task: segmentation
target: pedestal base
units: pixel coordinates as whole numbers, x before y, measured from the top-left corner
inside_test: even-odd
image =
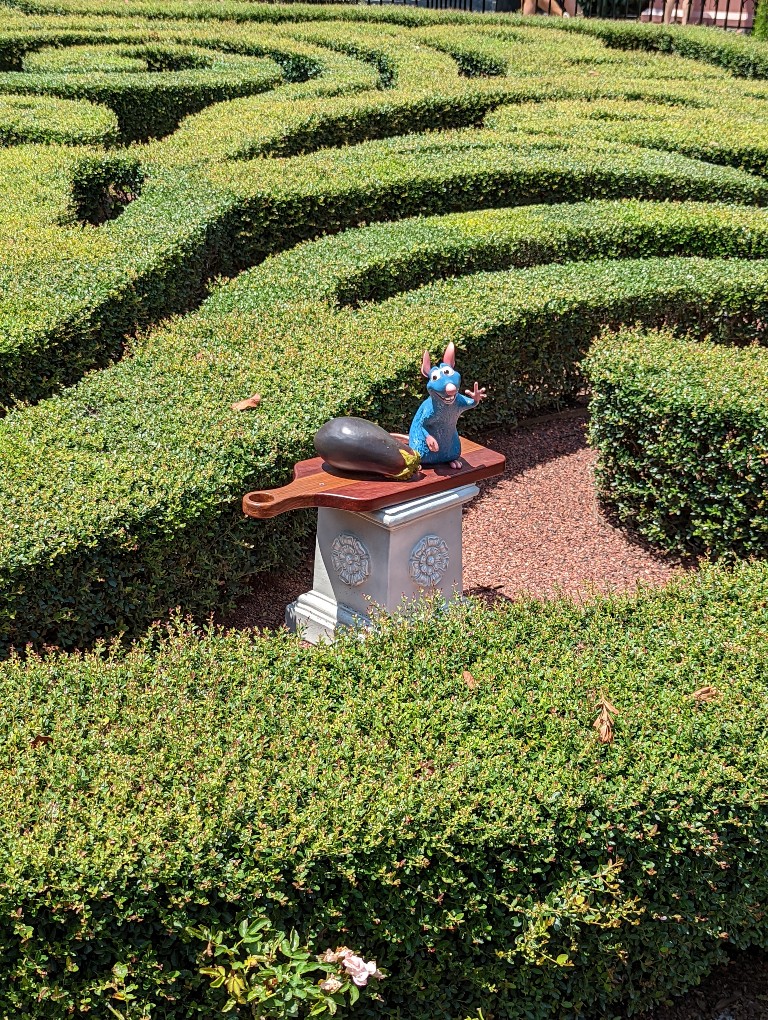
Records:
[[[356,614],[347,607],[316,591],[312,590],[303,594],[294,602],[287,606],[285,618],[287,627],[292,631],[300,633],[302,638],[312,644],[333,640],[337,630],[345,628],[358,630],[371,628],[372,622],[368,616]]]
[[[394,613],[422,596],[436,594],[449,601],[462,593],[462,506],[480,492],[475,484],[465,485],[371,512],[356,512],[320,507],[318,517],[313,588],[287,607],[286,620],[288,628],[299,631],[308,642],[331,641],[339,627],[363,628],[371,626],[370,612],[375,608]]]

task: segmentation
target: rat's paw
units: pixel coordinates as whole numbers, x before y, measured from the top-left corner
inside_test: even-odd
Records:
[[[479,388],[476,381],[472,390],[466,389],[464,393],[478,405],[487,395],[485,387]]]
[[[432,435],[427,435],[426,440],[426,444],[430,452],[435,453],[439,452],[439,445],[436,439]]]

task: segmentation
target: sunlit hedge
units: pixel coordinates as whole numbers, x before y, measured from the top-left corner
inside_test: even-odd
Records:
[[[49,142],[75,145],[96,144],[114,144],[118,138],[118,128],[117,119],[111,110],[90,103],[51,98],[11,95],[0,97],[0,144],[9,145]]]
[[[0,311],[0,403],[41,398],[122,354],[128,335],[197,302],[210,276],[239,269],[275,249],[270,228],[259,245],[243,244],[232,221],[251,220],[247,235],[265,225],[251,209],[295,182],[298,207],[279,204],[279,245],[374,218],[512,202],[545,201],[625,194],[763,202],[763,181],[720,174],[709,165],[674,162],[652,150],[671,147],[706,160],[761,170],[760,109],[765,83],[737,83],[725,70],[646,51],[613,52],[581,29],[567,34],[505,18],[488,18],[467,34],[464,15],[383,8],[304,8],[293,5],[281,26],[239,25],[216,19],[139,20],[130,5],[106,5],[96,33],[93,21],[76,15],[36,17],[0,40],[5,88],[80,89],[140,124],[144,134],[169,130],[181,107],[160,102],[161,91],[179,75],[218,75],[229,67],[260,68],[268,55],[290,83],[261,94],[215,104],[185,120],[168,138],[130,151],[135,168],[125,178],[123,157],[93,153],[58,161],[60,191],[51,207],[10,216],[31,187],[22,152],[9,174],[4,229],[15,251],[6,300]],[[476,126],[490,111],[493,134],[408,142],[412,159],[430,170],[420,182],[406,165],[395,189],[383,186],[376,200],[358,188],[344,198],[345,210],[317,210],[316,174],[327,178],[332,192],[359,173],[373,182],[391,180],[397,150],[354,150],[361,141],[428,129]],[[600,123],[600,139],[590,115],[572,138],[562,118],[555,124],[562,138],[534,128],[521,134],[519,117],[535,120],[539,99],[590,101],[609,96],[646,102],[651,129],[639,132]],[[269,167],[253,156],[289,156],[331,146],[336,150],[317,162]],[[118,221],[95,232],[89,227],[121,212],[126,199],[136,199],[136,228]],[[698,136],[708,124],[726,125],[727,143],[708,144]],[[211,166],[213,179],[186,178],[187,167]],[[414,28],[379,23],[414,13]],[[153,117],[171,119],[150,129],[145,99]],[[520,178],[521,188],[508,188],[506,174]],[[269,9],[246,3],[248,16]],[[301,196],[302,180],[309,179],[310,194]]]
[[[686,989],[723,957],[724,947],[768,944],[764,905],[768,892],[768,815],[766,811],[764,723],[768,578],[764,566],[706,574],[662,593],[590,603],[527,603],[491,610],[479,606],[384,629],[378,637],[308,651],[291,638],[177,636],[126,654],[0,664],[0,732],[7,759],[0,776],[0,868],[1,1009],[5,1012],[55,1020],[83,1012],[102,1019],[116,1002],[113,965],[125,963],[136,1012],[208,1020],[215,1002],[196,970],[204,945],[184,935],[192,922],[227,929],[240,917],[264,910],[280,923],[295,925],[318,948],[343,943],[362,949],[388,972],[381,1003],[366,999],[364,1015],[463,1018],[482,1008],[503,1019],[626,1015]],[[612,743],[600,743],[594,724],[605,698],[614,709]]]
[[[768,182],[740,171],[691,161],[674,154],[613,145],[573,146],[559,150],[544,145],[523,150],[502,133],[475,133],[475,145],[466,145],[463,134],[419,135],[347,148],[344,156],[330,148],[293,160],[237,161],[154,179],[142,185],[141,198],[92,240],[93,228],[73,229],[76,258],[48,257],[48,271],[41,279],[39,257],[31,253],[28,265],[14,273],[15,287],[3,310],[11,340],[0,354],[0,399],[34,399],[77,377],[86,366],[101,364],[120,353],[125,335],[165,314],[183,310],[199,295],[208,277],[217,272],[235,272],[280,249],[325,232],[334,232],[366,221],[487,206],[629,196],[709,199],[714,193],[722,200],[762,205],[768,201]],[[92,175],[93,159],[84,163],[101,190],[113,172],[120,183],[126,170],[124,157],[105,159],[105,173]],[[103,190],[86,191],[80,210],[98,206]],[[75,166],[70,175],[76,183],[84,180]]]
[[[768,183],[762,109],[768,93],[768,48],[750,38],[700,29],[430,11],[403,5],[262,4],[232,0],[5,0],[0,26],[0,421],[0,734],[6,756],[0,774],[0,1016],[112,1018],[124,974],[132,1016],[208,1020],[214,1009],[187,926],[227,927],[262,908],[314,944],[353,944],[387,970],[383,1004],[369,998],[360,1015],[457,1020],[476,1015],[551,1020],[634,1013],[696,984],[726,946],[768,945],[764,725],[768,575],[763,565],[712,568],[661,593],[597,600],[464,608],[386,626],[370,640],[311,650],[291,638],[152,633],[133,649],[17,660],[11,646],[90,648],[103,637],[137,634],[178,605],[199,619],[232,600],[256,570],[292,563],[313,527],[308,513],[255,523],[239,511],[243,491],[283,483],[327,417],[354,412],[403,430],[421,398],[420,353],[456,341],[461,372],[489,387],[474,428],[562,406],[592,379],[601,494],[618,516],[657,543],[739,557],[765,554],[765,360],[760,347],[768,314]],[[259,411],[237,412],[231,404],[260,391]],[[594,726],[602,707],[613,724],[604,744]]]
[[[765,556],[768,550],[768,406],[765,399],[768,370],[768,356],[762,347],[730,350],[708,343],[694,343],[662,333],[657,334],[623,333],[603,340],[591,353],[586,371],[593,386],[590,439],[601,455],[596,479],[603,499],[621,522],[632,526],[658,547],[728,557]]]
[[[466,375],[486,382],[491,396],[475,423],[508,422],[570,398],[581,384],[580,360],[605,322],[673,323],[705,334],[716,321],[722,341],[750,340],[768,311],[768,230],[760,210],[636,202],[495,211],[377,226],[297,248],[272,259],[215,292],[195,314],[147,337],[118,366],[91,376],[66,395],[9,415],[0,426],[0,450],[8,450],[0,477],[0,511],[12,527],[0,540],[0,587],[5,599],[0,625],[3,642],[83,644],[112,631],[136,629],[180,602],[200,614],[253,570],[277,564],[297,551],[296,539],[307,525],[299,514],[266,525],[243,521],[238,508],[243,491],[286,481],[292,463],[311,452],[311,435],[324,420],[337,414],[360,413],[402,429],[417,405],[421,387],[416,369],[424,344],[437,349],[448,337],[458,342]],[[256,391],[265,397],[257,414],[233,413],[229,404]],[[59,470],[46,478],[41,464],[56,463]],[[478,271],[505,266],[531,267],[492,273]],[[342,371],[332,352],[346,352]]]

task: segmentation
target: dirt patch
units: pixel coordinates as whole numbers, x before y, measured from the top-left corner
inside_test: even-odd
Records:
[[[607,523],[598,509],[593,480],[593,469],[597,454],[586,445],[586,412],[486,434],[481,441],[504,454],[508,463],[504,475],[481,485],[481,495],[468,507],[464,520],[464,587],[467,594],[513,598],[523,595],[545,598],[561,595],[582,599],[597,592],[627,592],[641,584],[656,586],[664,584],[687,567],[674,557],[661,555]]]
[[[715,969],[697,988],[690,991],[672,1005],[644,1014],[646,1020],[766,1020],[768,1016],[768,954],[755,950],[736,953],[726,964]]]

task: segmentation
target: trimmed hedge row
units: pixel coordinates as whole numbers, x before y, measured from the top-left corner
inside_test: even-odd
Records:
[[[388,91],[332,104],[315,102],[287,107],[259,98],[221,106],[189,119],[174,136],[148,150],[147,159],[154,164],[167,165],[249,157],[260,152],[288,156],[314,147],[343,144],[414,130],[475,123],[500,101],[537,104],[544,99],[614,97],[701,106],[705,99],[713,117],[722,112],[731,117],[759,114],[752,94],[723,71],[706,71],[692,61],[677,60],[671,69],[669,58],[645,53],[612,57],[597,39],[569,37],[531,29],[513,34],[477,27],[469,41],[464,30],[446,28],[422,30],[382,37],[381,28],[335,25],[283,30],[287,33],[346,50],[378,64],[386,78]],[[454,68],[425,58],[425,46],[450,53],[456,62]],[[463,83],[456,78],[457,67],[462,74],[494,71],[495,81]],[[463,91],[463,103],[457,103],[456,92]],[[706,93],[702,93],[702,77],[707,81]],[[508,75],[499,76],[506,63]]]
[[[0,65],[4,71],[40,70],[40,61],[67,64],[74,61],[74,71],[94,70],[94,62],[104,62],[103,70],[109,70],[117,49],[129,54],[136,53],[147,66],[144,70],[165,71],[214,66],[219,63],[232,65],[231,57],[270,57],[280,65],[287,81],[301,81],[323,72],[326,60],[316,47],[303,45],[293,38],[286,45],[286,37],[281,29],[223,24],[206,25],[173,21],[158,22],[133,19],[127,21],[118,17],[70,17],[15,18],[11,16],[3,19],[3,30],[0,34]],[[60,61],[55,61],[53,51],[61,50]]]
[[[694,343],[665,334],[639,333],[604,338],[591,352],[585,368],[593,388],[590,440],[600,453],[596,479],[602,499],[621,522],[630,525],[657,546],[678,551],[730,557],[765,556],[768,551],[768,404],[765,397],[768,379],[768,353],[762,348],[728,350],[710,343]]]
[[[712,167],[673,155],[620,147],[518,150],[504,135],[478,131],[471,136],[447,133],[368,143],[339,152],[327,149],[298,159],[266,159],[215,166],[195,174],[174,173],[172,182],[145,182],[141,195],[119,218],[101,230],[92,251],[86,233],[75,238],[86,250],[84,259],[74,260],[70,249],[58,265],[48,256],[49,271],[41,278],[38,257],[15,275],[15,287],[24,297],[17,305],[11,295],[6,314],[9,326],[1,358],[2,398],[39,399],[92,364],[102,364],[121,350],[125,336],[139,324],[187,307],[215,272],[233,273],[306,238],[373,220],[510,203],[558,202],[602,195],[707,199],[715,192],[723,199],[758,204],[768,203],[768,183],[733,169]]]
[[[35,95],[49,95],[67,99],[84,100],[107,107],[114,111],[118,121],[121,141],[127,143],[165,135],[173,131],[184,117],[216,102],[273,88],[283,77],[274,62],[252,57],[246,66],[241,58],[236,61],[232,71],[207,69],[151,73],[137,72],[116,73],[92,72],[85,74],[0,72],[0,94]]]
[[[356,58],[376,69],[378,90],[359,95],[359,88],[334,88],[332,100],[325,84],[230,104],[214,107],[187,121],[173,137],[148,148],[144,158],[154,169],[226,159],[248,159],[259,154],[292,156],[321,147],[346,145],[409,132],[481,124],[485,113],[516,93],[498,84],[473,82],[471,87],[459,78],[457,60],[402,36],[393,39],[357,27],[333,26],[326,32],[321,25],[285,33],[286,40],[292,38]]]
[[[23,97],[10,95],[0,97],[0,145],[16,145],[43,142],[48,142],[75,145],[96,144],[115,145],[119,137],[117,118],[111,110],[87,102],[41,97]]]
[[[76,45],[68,47],[47,47],[25,54],[22,63],[22,70],[28,73],[76,73],[80,74],[89,73],[150,71],[146,60],[129,54],[126,47],[115,45]]]
[[[239,2],[235,0],[187,0],[183,2],[176,0],[3,0],[7,6],[27,13],[202,21],[259,22],[277,24],[289,22],[330,21],[362,22],[413,27],[436,25],[472,25],[474,31],[483,26],[490,28],[534,28],[593,36],[612,48],[668,53],[719,66],[740,77],[768,79],[768,54],[762,40],[733,33],[711,33],[706,27],[661,25],[586,19],[524,18],[517,15],[483,15],[482,21],[464,12],[409,7],[365,5],[352,2],[332,4],[299,2],[277,3]]]
[[[75,20],[63,25],[50,18],[43,27],[11,34],[0,49],[7,72],[0,75],[0,91],[83,98],[112,107],[119,117],[122,141],[139,141],[170,134],[183,118],[206,107],[236,97],[251,95],[275,86],[282,78],[289,82],[302,82],[319,75],[350,76],[350,62],[330,58],[322,51],[295,38],[257,28],[236,31],[233,26],[206,27],[131,23],[130,27],[116,18],[102,25],[98,34],[87,19]],[[130,63],[120,72],[115,64],[116,60]],[[359,85],[361,72],[356,68],[352,76]],[[145,65],[143,71],[136,66],[139,61]]]
[[[375,33],[364,26],[317,26],[273,32],[268,44],[274,56],[322,64],[316,53],[323,52],[329,73],[316,81],[285,86],[266,98],[255,97],[215,106],[188,121],[175,136],[138,154],[148,170],[177,172],[180,165],[260,152],[287,153],[442,123],[471,123],[504,98],[530,99],[539,86],[526,77],[531,63],[513,62],[522,77],[461,83],[456,64],[429,48],[431,40],[448,52],[461,46],[461,32],[446,27],[417,32],[419,49],[402,41],[402,31],[375,42]],[[193,214],[186,239],[174,229],[157,246],[158,224],[145,228],[153,243],[148,247],[136,234],[140,253],[137,266],[129,230],[125,246],[120,229],[98,239],[72,231],[53,244],[31,231],[26,262],[12,274],[14,298],[8,302],[4,325],[9,353],[3,364],[5,384],[0,399],[36,399],[121,353],[125,335],[165,314],[182,310],[201,292],[206,277],[226,267],[232,253],[212,250],[209,239],[222,237],[222,221],[201,223]],[[525,29],[535,41],[529,46],[511,45],[527,53],[526,61],[544,59],[560,92],[598,88],[589,71],[605,52],[598,41],[578,38],[565,47],[551,31]],[[113,195],[124,192],[123,162],[110,157],[96,173],[90,156],[83,172],[75,170],[74,206],[79,217],[98,222],[121,207]],[[193,24],[182,31],[162,27],[162,46],[218,46],[252,52],[269,47],[255,29],[241,30],[242,38],[224,25],[204,30]],[[599,92],[658,88],[658,57],[643,57],[600,77]],[[346,47],[389,69],[397,87],[363,97],[327,99],[328,93],[352,91],[371,80],[369,67],[332,52],[330,45]],[[485,187],[477,200],[434,197],[408,205],[408,211],[433,211],[489,202]],[[679,180],[694,174],[724,197],[730,193],[705,171],[678,165],[671,170],[679,179],[670,195],[687,194]],[[188,192],[210,184],[184,181],[174,188],[144,189],[177,205],[188,205]],[[481,42],[469,44],[497,60],[511,42],[483,33]],[[576,144],[576,160],[556,160],[565,175],[573,166],[577,177],[594,156]],[[674,89],[690,94],[692,69],[677,61]],[[632,173],[645,174],[641,157],[631,150],[612,149],[612,160],[637,164]],[[117,18],[103,28],[112,45],[127,46],[125,31],[119,44],[121,21]],[[84,25],[71,22],[60,38],[83,42]],[[358,221],[352,210],[333,227],[319,214],[319,229],[334,229]],[[260,164],[249,165],[237,174],[252,177],[270,173]],[[185,279],[170,280],[165,269],[169,256]],[[579,73],[561,81],[560,73],[570,61],[577,61]],[[322,52],[297,38],[302,32],[325,44]],[[724,88],[729,83],[721,72],[712,72],[711,87]],[[221,170],[217,187],[229,194],[229,171]],[[24,239],[14,227],[14,247],[26,256]],[[760,188],[738,192],[739,200],[754,201]],[[546,184],[523,201],[548,198]],[[419,74],[430,66],[435,81],[425,85]],[[352,164],[372,158],[372,153],[349,154]],[[160,225],[176,219],[173,210],[159,213]],[[52,29],[46,28],[34,44],[50,43]],[[462,190],[475,188],[475,173],[461,182]],[[208,204],[220,209],[229,202],[212,195]],[[235,270],[253,261],[237,252]],[[146,202],[147,217],[157,214],[157,202]],[[267,242],[252,258],[260,258],[272,249]],[[462,168],[453,153],[446,167]],[[570,196],[585,194],[577,180]],[[292,177],[294,169],[280,163],[281,171]],[[85,180],[95,182],[91,192],[82,190]],[[294,239],[309,236],[301,224]],[[190,272],[184,273],[183,258],[190,259]],[[511,142],[497,133],[492,142]],[[442,173],[434,185],[446,188]],[[386,208],[369,215],[392,215]],[[156,281],[168,282],[166,295]],[[207,204],[194,197],[193,208]]]
[[[343,21],[385,23],[407,26],[466,23],[478,20],[464,13],[425,10],[414,7],[363,6],[355,0],[345,0],[338,4],[312,2],[265,3],[233,0],[93,0],[4,0],[4,5],[19,12],[36,15],[77,15],[95,17],[143,18],[150,20],[224,21],[243,24],[250,22],[272,24],[312,21]],[[505,16],[499,20],[506,24],[510,19]]]
[[[245,574],[291,559],[308,522],[297,514],[263,525],[244,522],[238,508],[242,491],[285,481],[294,461],[310,453],[312,432],[328,417],[356,412],[402,429],[422,395],[414,370],[425,342],[435,348],[450,337],[466,348],[462,370],[489,384],[493,397],[476,421],[509,420],[568,397],[580,383],[579,361],[603,323],[639,319],[649,324],[674,323],[703,332],[719,319],[722,339],[749,339],[768,310],[768,275],[763,261],[658,258],[551,265],[439,283],[357,310],[330,307],[306,281],[317,278],[330,300],[381,297],[435,277],[434,250],[443,249],[440,273],[465,273],[486,267],[579,256],[626,255],[629,246],[660,255],[695,250],[735,256],[766,254],[766,234],[761,215],[744,209],[741,229],[734,227],[728,208],[696,214],[692,208],[634,203],[585,206],[581,228],[568,228],[569,210],[520,210],[458,217],[426,245],[429,221],[401,224],[391,245],[381,244],[387,227],[369,228],[357,259],[349,250],[355,237],[340,238],[338,276],[317,267],[335,265],[334,239],[276,258],[217,292],[193,315],[144,339],[121,364],[88,378],[68,394],[8,416],[0,426],[0,515],[12,524],[0,542],[0,642],[85,645],[100,635],[139,628],[180,601],[191,612],[203,614],[236,589]],[[265,396],[256,416],[230,412],[230,403],[256,390]],[[45,463],[58,465],[53,475],[42,470]],[[341,367],[332,354],[344,350]]]
[[[114,964],[125,964],[136,1016],[209,1017],[216,1001],[197,972],[201,945],[184,938],[190,923],[233,930],[237,918],[265,909],[278,924],[296,925],[317,949],[342,943],[362,949],[388,972],[381,1003],[369,997],[357,1008],[366,1016],[464,1018],[481,1008],[499,1018],[545,1020],[633,1014],[692,986],[723,956],[725,946],[768,946],[768,818],[764,708],[768,692],[768,573],[764,565],[704,573],[661,592],[574,605],[568,601],[465,608],[384,626],[372,639],[303,650],[295,639],[174,633],[130,652],[0,664],[2,714],[0,938],[5,969],[0,995],[1,1013],[58,1020],[83,1012],[102,1020],[115,1000]],[[601,744],[593,726],[604,697],[617,708],[613,744]],[[709,685],[714,700],[697,700],[694,693]]]
[[[322,302],[334,308],[384,300],[436,280],[483,271],[595,259],[698,254],[720,259],[739,258],[764,259],[768,253],[768,220],[762,210],[725,204],[688,202],[672,203],[628,199],[547,206],[512,207],[378,223],[305,244],[266,261],[231,284],[217,288],[194,318],[210,320],[239,308],[261,312],[299,301]]]
[[[694,26],[661,26],[638,23],[575,21],[571,19],[569,23],[561,26],[567,31],[582,30],[599,37],[606,45],[622,50],[637,49],[670,53],[722,67],[738,77],[768,79],[768,50],[762,41],[735,33],[710,33],[706,27]]]
[[[497,129],[521,132],[535,144],[547,136],[561,141],[566,138],[584,141],[599,139],[682,153],[692,158],[735,167],[763,175],[768,172],[768,142],[762,122],[765,99],[752,98],[697,110],[686,107],[652,106],[647,99],[630,103],[614,99],[608,101],[543,103],[539,106],[517,107],[507,106],[490,117],[487,124]]]
[[[672,154],[602,143],[589,146],[519,146],[506,134],[489,131],[463,132],[457,131],[405,137],[363,144],[339,152],[325,149],[293,160],[275,159],[205,167],[204,177],[218,189],[228,189],[240,202],[238,214],[247,226],[236,240],[243,264],[253,264],[275,249],[274,235],[285,248],[321,231],[331,232],[359,222],[503,204],[519,205],[629,196],[652,199],[662,194],[667,200],[709,199],[716,194],[721,201],[764,205],[768,191],[768,183],[744,172],[712,166]]]

